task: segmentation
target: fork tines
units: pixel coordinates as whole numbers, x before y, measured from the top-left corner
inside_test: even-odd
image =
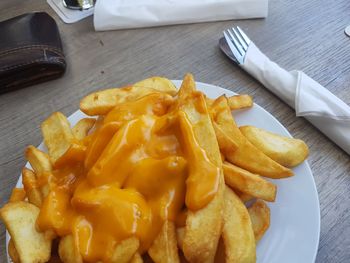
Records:
[[[244,32],[238,26],[235,28],[228,29],[223,32],[225,38],[230,48],[230,49],[237,60],[238,64],[243,64],[244,58],[248,49],[249,45],[251,41],[250,40]]]

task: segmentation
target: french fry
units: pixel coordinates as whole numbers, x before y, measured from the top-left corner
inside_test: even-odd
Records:
[[[255,147],[259,149],[265,154],[275,161],[284,166],[289,167],[293,167],[298,165],[306,159],[309,153],[308,148],[304,141],[279,135],[253,126],[243,126],[239,128],[242,133]]]
[[[10,202],[0,209],[0,215],[8,230],[17,252],[21,263],[31,263],[35,262],[39,263],[43,263],[49,260],[51,253],[51,241],[46,238],[44,233],[37,232],[35,225],[36,219],[39,213],[40,209],[29,203],[21,201],[17,202]]]
[[[81,111],[90,116],[99,115],[105,115],[117,105],[124,102],[128,101],[132,101],[142,97],[148,94],[156,92],[162,92],[167,93],[174,96],[177,90],[174,85],[168,80],[164,78],[158,77],[154,77],[139,82],[131,86],[120,88],[116,88],[99,91],[91,94],[83,98],[80,103],[80,107]]]
[[[50,190],[51,184],[52,170],[52,166],[50,158],[48,154],[42,151],[31,145],[26,148],[25,152],[25,156],[28,161],[31,165],[35,173],[36,178],[42,182],[44,181],[48,183],[42,184],[39,188],[42,194],[43,198],[45,198],[48,194]]]
[[[151,88],[158,91],[170,94],[171,95],[175,95],[177,91],[177,90],[174,84],[168,79],[163,77],[155,76],[140,81],[132,85],[135,87],[144,88]]]
[[[259,174],[259,175],[276,179],[281,178],[289,177],[293,175],[293,172],[289,169],[282,166],[267,156],[261,151],[251,144],[242,134],[236,124],[229,107],[225,96],[222,96],[215,100],[212,106],[213,118],[214,120],[227,136],[229,136],[238,146],[233,155],[229,152],[225,152],[226,145],[219,145],[224,152],[225,156],[228,161],[253,173]]]
[[[269,227],[270,225],[270,210],[269,208],[264,201],[260,200],[256,200],[256,201],[253,205],[248,208],[249,215],[251,220],[255,238],[256,242],[260,241],[263,236]]]
[[[12,239],[10,239],[8,245],[8,253],[10,257],[13,262],[14,263],[21,263],[20,260],[19,255],[15,247]]]
[[[152,259],[156,263],[179,263],[178,247],[177,246],[176,231],[174,223],[169,221],[165,221],[163,225],[161,231],[153,242],[152,246],[149,248],[148,253]]]
[[[38,185],[36,177],[33,171],[27,168],[23,168],[22,171],[22,180],[24,188],[25,191],[28,198],[29,203],[30,203],[38,207],[41,207],[43,200],[43,198]]]
[[[247,263],[256,261],[256,250],[254,234],[251,221],[247,210],[245,206],[236,194],[227,186],[225,189],[225,203],[224,214],[223,237],[225,248],[226,262],[243,262]]]
[[[24,189],[22,188],[14,188],[12,191],[9,201],[9,202],[24,201],[26,197],[26,193]]]
[[[258,175],[251,173],[250,172],[232,164],[226,162],[223,164],[223,168],[225,179],[225,183],[231,187],[235,190],[239,190],[239,191],[250,195],[257,198],[260,198],[266,201],[272,202],[275,200],[277,188],[274,184],[264,179]]]
[[[134,237],[133,237],[126,239],[119,243],[116,247],[113,254],[111,259],[111,263],[128,263],[133,257],[137,251],[140,243],[138,239]]]
[[[249,108],[253,106],[253,100],[251,96],[249,95],[244,94],[242,95],[237,95],[226,98],[228,99],[228,104],[231,110],[235,110]]]
[[[53,171],[52,170],[52,166],[49,155],[46,153],[42,151],[31,145],[26,148],[25,152],[25,156],[28,161],[31,165],[36,174],[41,175],[44,173]]]
[[[92,140],[88,148],[87,149],[86,156],[84,164],[88,171],[92,166],[93,166],[103,151],[114,135],[119,129],[120,128],[120,124],[116,122],[109,122],[104,125],[96,132],[92,135]]]
[[[228,155],[233,155],[235,151],[236,151],[238,147],[237,143],[233,140],[221,129],[219,125],[214,122],[213,121],[213,125],[216,135],[217,141],[221,148],[221,150],[224,154],[223,153],[224,157],[226,153]]]
[[[88,134],[88,133],[94,125],[96,121],[96,119],[92,118],[84,118],[78,121],[78,122],[72,129],[73,136],[77,139],[80,140],[84,139]]]
[[[63,237],[62,237],[59,242],[58,252],[59,254],[60,259],[65,263],[82,263],[83,261],[81,256],[77,250],[74,241],[73,235],[68,235]]]
[[[53,162],[54,163],[67,152],[71,145],[74,138],[73,134],[71,130],[70,125],[67,119],[63,114],[59,112],[55,112],[41,124],[41,128],[44,139],[45,144],[48,148],[49,154]]]
[[[216,195],[210,203],[202,209],[195,211],[189,211],[186,221],[186,228],[183,243],[183,251],[187,260],[191,262],[212,262],[213,263],[222,225],[221,213],[223,204],[224,179],[221,171],[218,188]],[[195,92],[195,83],[192,75],[188,74],[185,77],[179,92],[179,107],[187,116],[191,126],[192,125],[194,134],[201,148],[205,150],[210,161],[216,166],[221,168],[222,162],[220,153],[211,121],[206,105],[205,99],[202,93]]]

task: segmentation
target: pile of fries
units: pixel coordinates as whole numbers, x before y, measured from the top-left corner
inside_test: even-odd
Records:
[[[302,140],[284,137],[253,126],[237,127],[231,110],[250,108],[254,104],[249,95],[225,96],[211,99],[197,89],[192,74],[186,74],[179,91],[168,79],[157,77],[150,78],[127,87],[98,91],[83,98],[80,104],[80,110],[92,118],[82,118],[72,129],[66,117],[57,111],[42,123],[41,128],[47,153],[29,145],[24,154],[32,169],[23,168],[22,174],[23,188],[15,188],[8,203],[0,211],[1,217],[11,237],[7,248],[13,263],[63,262],[68,263],[93,262],[154,262],[158,263],[197,262],[256,262],[256,246],[270,226],[270,211],[265,202],[275,202],[276,186],[264,177],[277,179],[293,176],[291,168],[303,162],[308,157],[308,148]]]

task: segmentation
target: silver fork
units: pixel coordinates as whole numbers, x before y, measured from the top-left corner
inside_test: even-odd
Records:
[[[223,30],[224,37],[229,48],[233,55],[235,59],[235,62],[239,64],[243,64],[244,62],[245,56],[251,41],[241,28],[237,26],[236,28],[233,27],[224,31]]]

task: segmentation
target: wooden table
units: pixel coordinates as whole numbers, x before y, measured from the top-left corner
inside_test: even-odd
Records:
[[[41,141],[40,124],[52,111],[60,111],[69,116],[78,108],[79,99],[93,90],[124,85],[154,75],[164,75],[171,79],[181,79],[186,72],[192,72],[198,81],[219,85],[237,92],[252,94],[256,102],[273,114],[293,135],[306,141],[310,148],[309,162],[312,168],[319,195],[321,210],[321,234],[317,262],[350,262],[350,160],[348,155],[302,118],[296,118],[293,110],[227,59],[218,49],[218,40],[223,30],[235,24],[243,28],[257,45],[272,59],[287,69],[301,69],[345,101],[350,105],[350,38],[345,36],[344,29],[350,22],[350,0],[296,0],[292,1],[270,0],[269,15],[267,19],[219,22],[144,29],[103,32],[95,32],[91,17],[75,24],[68,25],[63,23],[44,1],[32,0],[1,0],[0,5],[0,20],[4,20],[26,12],[37,11],[46,11],[55,18],[60,30],[68,65],[66,74],[60,79],[0,96],[0,206],[6,202],[25,162],[23,152],[28,144],[38,145]],[[0,250],[0,261],[5,263],[5,229],[1,223]]]

